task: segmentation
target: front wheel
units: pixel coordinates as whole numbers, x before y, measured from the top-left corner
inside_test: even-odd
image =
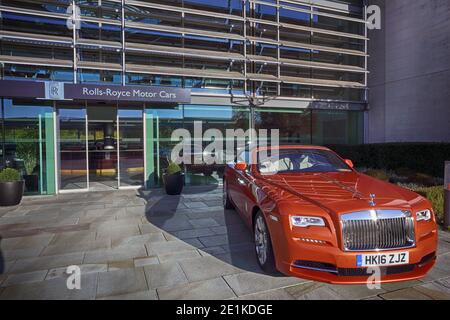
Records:
[[[255,246],[257,258],[258,263],[262,269],[266,272],[270,274],[276,273],[276,269],[274,255],[272,246],[271,239],[267,225],[265,221],[264,217],[261,212],[258,212],[255,218],[254,229],[254,234]]]

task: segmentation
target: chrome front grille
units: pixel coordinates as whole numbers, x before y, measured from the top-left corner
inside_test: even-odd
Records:
[[[342,230],[342,238],[344,250],[349,251],[368,251],[385,250],[405,248],[409,248],[415,246],[415,239],[414,220],[410,212],[406,211],[392,210],[367,210],[369,211],[357,212],[348,214],[341,216]]]

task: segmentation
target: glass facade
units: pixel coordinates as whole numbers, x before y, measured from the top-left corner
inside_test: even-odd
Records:
[[[280,129],[281,142],[324,145],[362,143],[367,91],[367,36],[363,0],[324,0],[317,4],[304,0],[178,0],[100,1],[68,0],[48,1],[0,0],[0,80],[52,81],[85,84],[130,85],[189,88],[192,93],[192,105],[178,105],[69,101],[22,100],[1,97],[0,132],[1,143],[0,167],[9,166],[17,167],[27,179],[27,194],[50,194],[60,191],[86,190],[106,186],[114,189],[141,186],[158,186],[175,142],[170,140],[174,130],[183,128],[194,134],[195,122],[202,122],[204,132],[211,128],[219,129],[224,137],[199,138],[191,143],[205,148],[214,138],[226,144],[225,134],[227,129]],[[220,182],[223,165],[184,166],[187,184],[207,184]]]
[[[29,195],[44,194],[53,194],[55,191],[55,162],[53,109],[49,103],[23,100],[2,99],[2,166],[6,166],[14,168],[20,171],[25,181],[25,194]]]

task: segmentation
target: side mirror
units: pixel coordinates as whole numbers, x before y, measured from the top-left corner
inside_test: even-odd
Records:
[[[345,162],[350,168],[354,168],[354,165],[352,161],[348,159],[346,159]]]
[[[236,162],[235,169],[238,171],[245,171],[247,168],[247,164],[244,162],[238,162],[237,164]]]

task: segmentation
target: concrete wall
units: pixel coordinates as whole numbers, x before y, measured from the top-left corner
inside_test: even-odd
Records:
[[[369,3],[379,5],[382,10],[382,30],[369,31],[369,72],[369,104],[367,136],[366,140],[370,143],[387,142],[450,142],[450,0],[370,0]]]

